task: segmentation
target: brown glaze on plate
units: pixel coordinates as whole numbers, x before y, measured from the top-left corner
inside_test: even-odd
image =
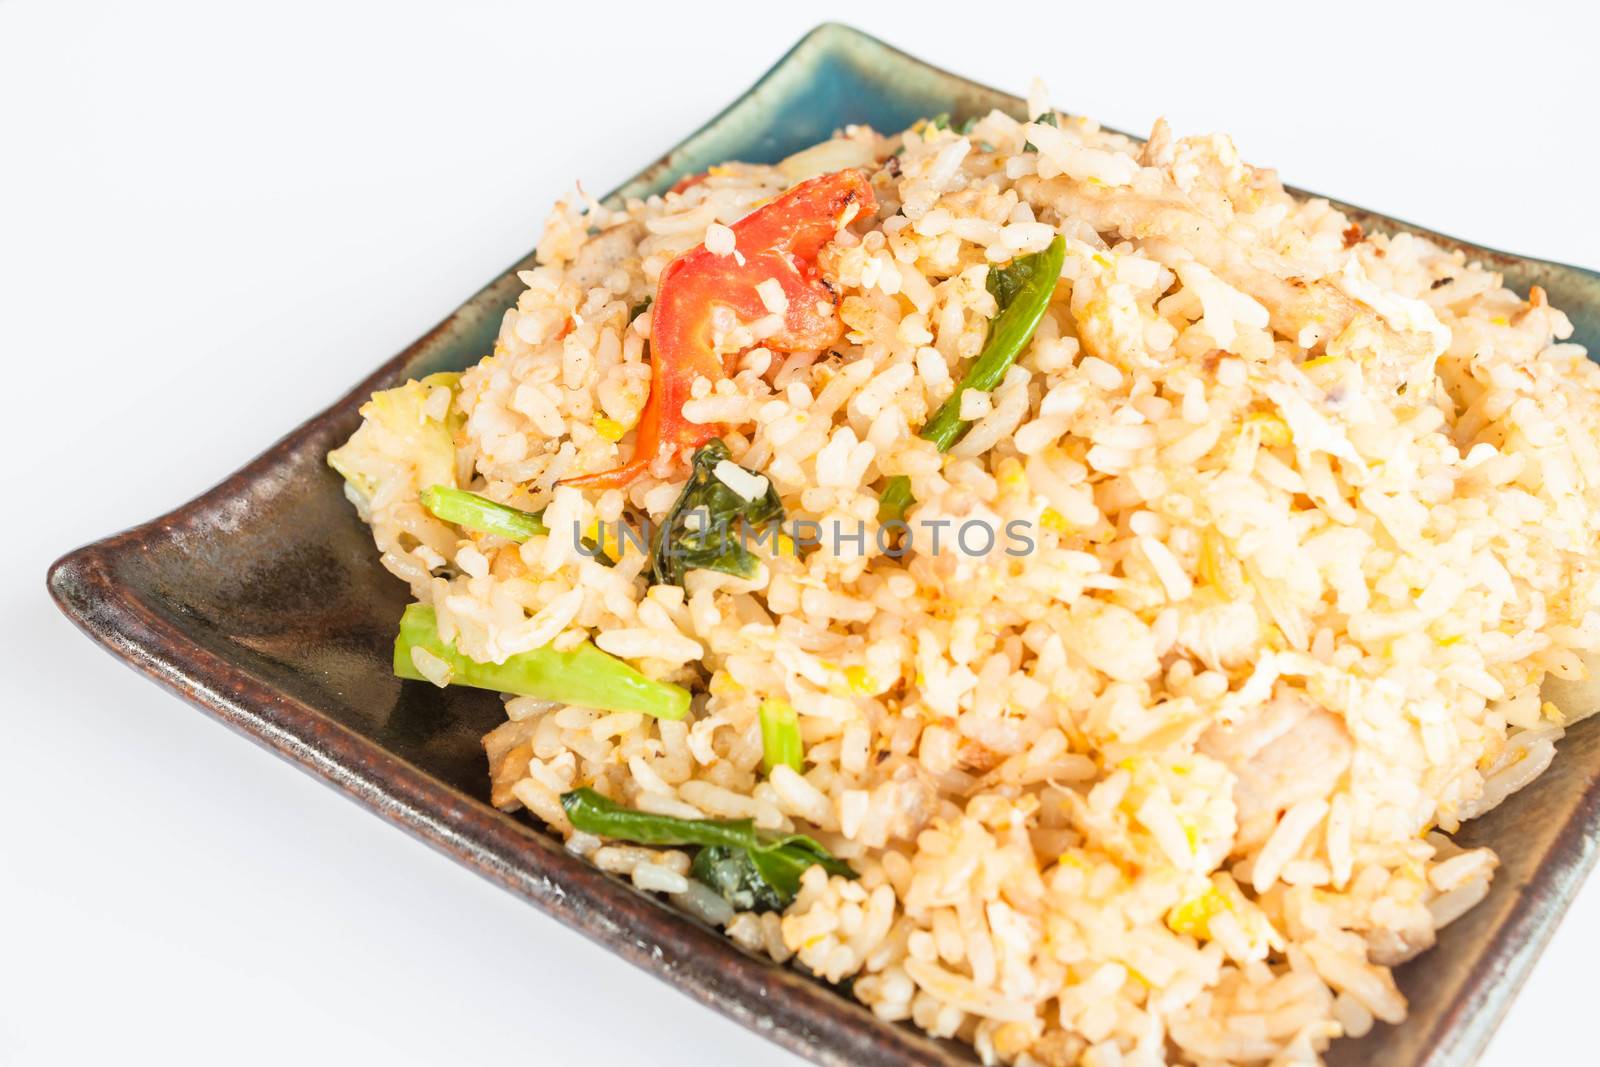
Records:
[[[487,353],[529,258],[501,275],[429,333],[231,478],[167,516],[69,553],[51,568],[48,585],[62,611],[113,654],[235,729],[316,774],[380,815],[695,998],[803,1056],[824,1064],[971,1064],[971,1050],[876,1018],[842,992],[737,949],[728,939],[574,857],[540,827],[492,808],[480,736],[504,719],[494,694],[399,681],[390,674],[391,645],[408,590],[382,570],[370,538],[324,459],[359,423],[358,407],[371,392],[433,371],[466,367]],[[1593,720],[1569,733],[1550,772],[1460,835],[1465,844],[1493,846],[1503,860],[1488,899],[1442,933],[1439,945],[1398,972],[1412,1011],[1406,1023],[1334,1045],[1332,1063],[1412,1067],[1461,1065],[1476,1059],[1600,849],[1600,729]],[[805,37],[752,90],[612,196],[659,193],[679,177],[731,158],[771,163],[853,121],[891,131],[943,111],[958,120],[996,106],[1019,114],[1022,101],[929,66],[852,29],[826,24]],[[1600,277],[1586,270],[1493,252],[1359,209],[1348,209],[1367,231],[1419,233],[1493,264],[1520,292],[1538,283],[1575,323],[1577,342],[1600,349]]]

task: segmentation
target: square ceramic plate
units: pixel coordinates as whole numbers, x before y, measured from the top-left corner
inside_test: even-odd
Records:
[[[324,459],[359,423],[357,408],[371,392],[429,372],[467,367],[488,350],[531,257],[498,277],[424,337],[225,482],[166,516],[73,552],[52,567],[49,586],[64,613],[111,652],[220,720],[292,760],[386,818],[697,999],[819,1064],[953,1064],[974,1062],[968,1050],[877,1019],[839,991],[740,951],[725,938],[587,865],[535,825],[491,808],[480,736],[503,719],[499,700],[490,693],[399,682],[390,674],[390,645],[408,592],[381,569],[371,542]],[[1409,1021],[1335,1046],[1334,1063],[1442,1067],[1475,1059],[1600,849],[1600,729],[1593,720],[1569,735],[1552,770],[1461,836],[1497,848],[1504,863],[1487,900],[1443,933],[1439,946],[1403,969],[1399,980],[1412,1005]],[[1022,101],[929,66],[849,28],[826,24],[804,38],[748,93],[612,196],[648,196],[682,176],[730,158],[771,163],[851,122],[893,131],[943,111],[958,120],[997,107],[1020,114]],[[1417,232],[1493,264],[1518,291],[1536,282],[1572,317],[1579,342],[1600,350],[1600,275],[1464,244],[1366,211],[1348,208],[1367,230]]]

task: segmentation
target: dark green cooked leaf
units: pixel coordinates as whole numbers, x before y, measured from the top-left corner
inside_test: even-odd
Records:
[[[802,874],[812,865],[821,865],[828,873],[854,879],[857,873],[814,840],[801,834],[779,834],[756,828],[751,820],[686,819],[650,813],[625,807],[591,789],[583,788],[561,795],[561,804],[574,828],[595,835],[638,844],[672,847],[697,845],[714,854],[703,859],[697,855],[695,865],[716,881],[695,874],[737,907],[742,906],[730,893],[782,909],[795,898]],[[744,860],[732,858],[730,853],[743,854]]]
[[[691,876],[711,888],[739,911],[775,911],[787,906],[785,900],[764,878],[753,862],[749,851],[719,846],[700,848],[691,867]]]
[[[995,299],[997,303],[996,317],[1010,306],[1017,294],[1031,278],[1034,272],[1034,257],[1026,256],[1014,260],[1005,267],[990,267],[985,282],[986,289]]]
[[[755,500],[746,500],[714,476],[716,466],[731,457],[724,442],[714,439],[694,454],[689,481],[658,531],[653,553],[652,576],[656,584],[682,585],[683,574],[696,569],[708,569],[745,578],[754,575],[757,563],[749,548],[759,537],[771,542],[777,534],[774,525],[783,522],[785,512],[775,489],[769,484],[766,494]]]

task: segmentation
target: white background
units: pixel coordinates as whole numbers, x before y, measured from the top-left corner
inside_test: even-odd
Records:
[[[970,4],[984,17],[971,25],[926,5],[745,3],[713,10],[667,1],[628,11],[611,4],[0,3],[0,351],[9,391],[0,417],[4,579],[0,742],[0,1063],[362,1063],[617,1063],[648,1055],[658,1066],[798,1062],[612,957],[133,675],[72,630],[45,598],[44,569],[63,550],[155,515],[213,484],[409,342],[533,244],[547,204],[575,178],[597,193],[614,186],[736,96],[815,21],[839,17],[944,66],[1019,92],[1039,73],[1060,106],[1136,132],[1164,113],[1180,133],[1230,129],[1249,160],[1277,165],[1287,180],[1495,246],[1600,267],[1593,184],[1600,169],[1591,63],[1600,25],[1592,4],[1217,6]],[[1489,1052],[1488,1065],[1590,1061],[1600,879],[1584,891]]]

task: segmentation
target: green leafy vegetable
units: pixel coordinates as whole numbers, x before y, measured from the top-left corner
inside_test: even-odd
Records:
[[[942,453],[959,441],[968,424],[959,415],[961,395],[968,389],[991,391],[999,384],[1034,334],[1054,292],[1065,257],[1065,240],[1058,235],[1044,251],[1018,258],[1005,268],[991,269],[985,282],[999,309],[990,326],[985,345],[948,398],[918,432],[921,437],[934,443]],[[890,478],[879,498],[879,523],[902,519],[912,500],[909,479],[902,475]]]
[[[718,845],[741,848],[771,847],[770,840],[764,841],[750,820],[687,819],[642,811],[624,806],[590,788],[580,788],[561,795],[562,806],[576,829],[600,836],[651,846]]]
[[[1033,262],[1038,256],[1021,257],[1005,267],[989,269],[985,281],[985,288],[994,297],[997,307],[996,319],[1009,308],[1022,288],[1031,278],[1033,271]]]
[[[774,698],[762,701],[758,711],[763,747],[763,770],[769,777],[776,766],[787,765],[797,772],[803,772],[803,744],[800,733],[797,713],[794,707],[786,701]]]
[[[730,453],[722,440],[714,439],[695,453],[688,482],[659,530],[653,553],[652,574],[655,584],[681,585],[684,574],[693,569],[708,569],[745,578],[754,575],[757,561],[748,548],[748,532],[764,525],[783,522],[784,510],[776,490],[769,484],[764,495],[754,500],[746,499],[715,476],[718,464],[730,460]]]
[[[524,695],[606,711],[634,711],[661,719],[682,720],[688,715],[690,692],[678,686],[650,679],[632,667],[586,642],[565,653],[546,647],[510,656],[504,663],[477,663],[459,652],[440,637],[433,607],[415,602],[405,609],[394,648],[393,672],[406,679],[437,681],[421,673],[412,652],[418,648],[447,665],[446,683]]]
[[[950,117],[948,112],[942,112],[937,114],[928,120],[928,125],[937,130],[943,130],[950,129]]]
[[[581,788],[561,795],[561,805],[575,829],[594,835],[646,845],[670,847],[695,845],[722,850],[703,860],[696,856],[702,872],[717,879],[706,882],[719,892],[748,893],[780,908],[786,906],[798,892],[801,875],[813,865],[821,865],[828,873],[852,879],[858,877],[853,870],[811,838],[801,834],[780,834],[756,828],[751,820],[684,819],[627,808],[589,788]],[[773,896],[767,897],[751,884],[757,879]],[[743,852],[745,860],[731,859],[730,852]],[[730,903],[740,904],[730,896]]]
[[[958,132],[964,136],[970,134],[980,120],[978,116],[972,116],[963,121],[958,128]]]
[[[787,903],[763,878],[746,850],[722,846],[702,847],[695,856],[690,872],[691,876],[712,889],[739,911],[774,911],[783,909]]]
[[[464,528],[498,535],[519,543],[537,535],[550,532],[543,522],[543,512],[532,513],[504,505],[472,492],[441,486],[432,486],[421,493],[421,502],[426,509],[437,518]],[[589,537],[580,541],[591,557],[604,566],[614,566],[614,562],[603,550],[603,546]]]
[[[940,451],[947,451],[965,431],[967,424],[959,415],[961,395],[969,389],[990,391],[996,387],[1030,340],[1044,314],[1057,284],[1065,256],[1065,239],[1058,235],[1043,252],[1017,258],[1008,266],[998,271],[991,269],[987,285],[1001,309],[990,325],[986,343],[953,392],[922,428],[919,435],[937,445]]]
[[[632,306],[629,311],[628,316],[629,324],[640,315],[651,307],[654,299],[653,296],[646,296],[642,301]]]
[[[842,861],[834,857],[816,841],[804,835],[788,835],[782,847],[747,849],[750,861],[762,878],[780,897],[785,908],[798,892],[802,876],[813,866],[821,865],[829,874],[838,875],[853,880],[858,877],[855,871]]]
[[[478,494],[435,484],[421,493],[421,502],[428,511],[441,520],[465,528],[498,535],[520,543],[536,535],[549,533],[542,520],[542,513],[531,513],[496,502]]]
[[[886,524],[892,521],[903,521],[906,512],[912,502],[912,497],[909,476],[897,475],[889,479],[879,499],[878,520],[880,524]]]

